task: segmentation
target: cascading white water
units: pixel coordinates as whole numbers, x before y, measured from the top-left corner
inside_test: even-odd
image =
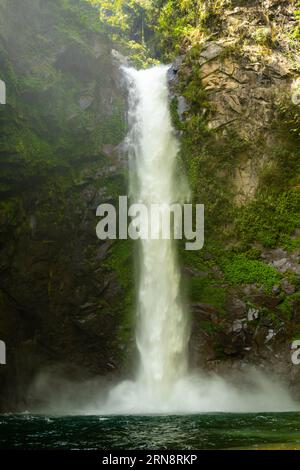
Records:
[[[173,239],[162,239],[159,221],[151,221],[151,230],[157,231],[157,239],[150,238],[139,240],[139,272],[137,302],[137,322],[136,341],[139,354],[139,366],[134,382],[124,381],[111,391],[108,402],[108,408],[126,411],[142,409],[155,412],[169,409],[172,391],[176,383],[187,374],[187,351],[189,336],[189,321],[181,298],[180,273]],[[165,209],[187,197],[189,192],[182,177],[180,185],[175,175],[176,162],[179,146],[172,126],[168,99],[167,66],[158,66],[145,70],[138,71],[132,68],[124,69],[129,86],[129,122],[128,149],[130,169],[130,197],[132,203],[142,203],[149,211],[152,204],[164,205]],[[139,219],[141,232],[148,229],[148,220],[141,213]]]
[[[187,373],[187,348],[189,336],[187,316],[182,303],[180,291],[180,273],[173,239],[161,239],[160,227],[156,227],[159,234],[159,239],[150,239],[141,240],[139,264],[137,345],[140,357],[140,367],[136,381],[143,387],[146,399],[160,403],[169,398],[173,384]],[[142,203],[150,210],[151,204],[163,204],[168,207],[179,198],[175,175],[176,158],[179,146],[172,127],[168,101],[167,66],[159,66],[145,70],[138,71],[127,68],[126,73],[130,82],[129,103],[129,123],[131,128],[128,139],[131,174],[130,192],[132,201],[136,203]],[[141,230],[148,225],[148,221],[140,218]]]

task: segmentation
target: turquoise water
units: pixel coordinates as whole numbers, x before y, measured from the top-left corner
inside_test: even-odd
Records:
[[[25,414],[21,415],[0,415],[0,449],[10,448],[29,449],[90,449],[113,450],[119,449],[126,450],[134,449],[159,450],[191,450],[241,448],[300,448],[300,413],[233,414],[228,413],[224,414],[210,414],[175,416],[113,416],[109,417],[91,416],[73,416],[63,417],[41,416]]]

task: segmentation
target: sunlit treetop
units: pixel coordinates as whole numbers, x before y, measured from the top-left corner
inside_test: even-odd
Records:
[[[87,0],[91,3],[99,8],[100,19],[103,24],[109,27],[112,33],[144,45],[146,41],[148,47],[150,42],[157,50],[174,51],[180,48],[183,41],[192,42],[199,39],[199,32],[203,31],[203,25],[213,23],[216,18],[224,6],[229,0]]]
[[[100,19],[103,23],[108,25],[113,29],[125,32],[134,32],[138,22],[142,20],[147,10],[151,8],[153,2],[150,0],[87,0],[92,4],[99,8]]]

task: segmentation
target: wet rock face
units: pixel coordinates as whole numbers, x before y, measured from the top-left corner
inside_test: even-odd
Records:
[[[167,73],[168,80],[171,86],[172,86],[172,84],[178,80],[178,73],[182,65],[183,59],[184,61],[184,56],[180,56],[176,58],[171,65]]]
[[[289,36],[295,26],[294,5],[287,1],[282,2],[271,1],[267,2],[247,2],[234,6],[225,8],[222,17],[222,31],[217,39],[203,40],[200,45],[198,57],[194,56],[192,68],[181,56],[171,69],[176,72],[173,81],[181,74],[188,79],[193,75],[195,68],[199,71],[199,85],[203,90],[210,109],[207,128],[222,135],[234,132],[242,139],[251,142],[263,139],[272,148],[271,126],[277,117],[278,97],[286,96],[286,100],[296,99],[297,93],[293,91],[299,77],[299,67],[296,65],[300,59],[300,48]],[[270,160],[270,155],[264,153],[257,156],[241,156],[235,168],[232,180],[236,204],[241,205],[254,198],[258,185],[260,175]],[[183,112],[179,102],[182,98],[178,96],[178,113],[181,119],[188,118],[188,109],[189,103],[185,103]]]
[[[271,53],[263,59],[253,51],[245,51],[243,58],[226,57],[226,49],[228,42],[221,40],[221,44],[215,43],[204,44],[199,61],[202,84],[209,100],[212,110],[208,124],[209,129],[218,130],[234,129],[242,139],[252,141],[261,138],[271,126],[273,121],[276,117],[274,105],[278,95],[290,94],[291,83],[295,74],[293,63],[288,60],[285,56],[277,51]],[[269,156],[263,155],[257,160],[246,158],[235,168],[234,183],[236,194],[236,203],[241,204],[253,198],[257,189],[259,176],[267,162]]]
[[[222,373],[233,367],[238,370],[251,365],[266,370],[271,367],[276,369],[297,394],[299,390],[299,368],[291,361],[291,352],[292,342],[298,329],[300,314],[299,291],[299,251],[289,252],[281,248],[263,250],[260,257],[282,275],[281,281],[266,293],[265,289],[255,284],[240,285],[234,287],[224,283],[224,279],[215,280],[214,289],[224,290],[225,298],[225,304],[218,306],[214,301],[213,294],[211,300],[212,304],[199,302],[191,304],[192,323],[190,347],[192,366],[217,371]],[[196,270],[190,268],[183,271],[194,279],[200,278]],[[205,275],[210,276],[213,271],[209,270]],[[207,283],[207,277],[200,277]]]
[[[216,129],[222,126],[232,126],[240,133],[241,137],[250,139],[257,138],[264,128],[269,126],[274,114],[274,101],[276,93],[289,91],[293,75],[292,64],[277,52],[272,53],[263,61],[255,62],[259,57],[245,55],[244,58],[224,57],[226,51],[226,43],[222,42],[225,48],[221,47],[217,49],[219,55],[214,55],[212,59],[208,59],[203,55],[212,44],[204,45],[204,51],[200,56],[201,73],[202,83],[214,108],[209,124],[210,129]]]
[[[169,91],[170,101],[175,98],[177,102],[177,113],[180,121],[183,121],[185,117],[185,113],[189,110],[189,106],[184,96],[181,95],[176,92],[176,86],[178,85],[179,79],[178,74],[182,66],[184,60],[184,56],[178,56],[173,62],[168,70],[167,75],[168,82],[169,86]]]
[[[26,407],[26,388],[40,369],[62,363],[81,368],[87,374],[105,374],[120,367],[128,341],[119,337],[124,311],[124,290],[117,271],[107,260],[116,247],[97,240],[95,229],[97,223],[96,208],[101,203],[115,200],[117,194],[125,191],[124,160],[118,147],[124,135],[124,96],[118,87],[119,71],[111,59],[110,45],[101,32],[89,31],[77,15],[76,2],[65,12],[66,2],[39,2],[35,0],[13,1],[1,6],[0,59],[0,73],[10,85],[8,105],[1,110],[1,134],[0,149],[2,178],[0,184],[1,250],[0,254],[1,276],[0,338],[7,344],[7,365],[0,368],[0,411]],[[87,14],[98,14],[86,5]]]
[[[300,275],[300,267],[299,263],[300,249],[297,249],[292,252],[288,252],[288,251],[281,248],[278,248],[273,250],[265,250],[262,255],[263,259],[267,261],[270,265],[275,267],[278,271],[282,273],[286,273],[288,271],[293,271],[296,275]]]

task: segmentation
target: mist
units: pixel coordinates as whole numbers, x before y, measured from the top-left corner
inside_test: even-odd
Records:
[[[158,403],[153,395],[148,395],[138,382],[127,380],[119,382],[98,377],[78,381],[66,378],[66,373],[59,370],[50,369],[39,373],[28,391],[28,403],[31,403],[29,412],[50,415],[113,415],[117,414],[132,415],[138,414],[143,415],[167,414],[224,412],[229,413],[285,412],[300,410],[299,402],[294,399],[286,386],[276,375],[268,374],[268,377],[260,371],[254,368],[250,368],[242,372],[238,372],[225,376],[219,376],[202,372],[195,372],[177,381],[168,396]]]

